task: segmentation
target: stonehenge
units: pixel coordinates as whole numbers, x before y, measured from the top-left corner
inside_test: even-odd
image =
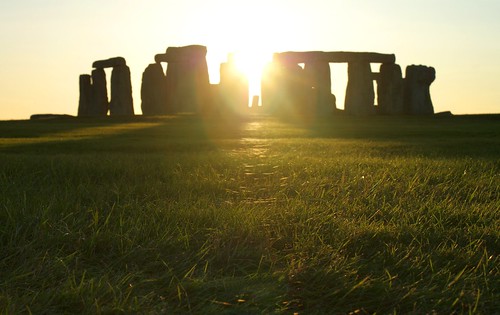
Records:
[[[78,116],[106,116],[109,110],[110,115],[123,115],[127,116],[134,115],[130,70],[123,57],[116,57],[105,60],[94,61],[92,65],[93,69],[91,75],[80,75],[80,94],[78,112]],[[111,76],[111,101],[108,102],[107,82],[104,68],[113,68]]]
[[[369,52],[347,52],[343,51],[335,52],[311,51],[306,52],[291,52],[275,53],[273,56],[273,60],[284,61],[292,63],[303,63],[307,61],[311,62],[312,61],[334,63],[366,62],[377,63],[395,63],[395,54],[385,54]]]
[[[333,113],[336,111],[336,98],[331,92],[331,82],[330,63],[348,63],[348,75],[349,79],[346,90],[345,112],[352,115],[370,115],[375,113],[373,77],[370,66],[370,62],[395,63],[395,56],[391,54],[384,54],[365,52],[333,52],[309,51],[307,52],[291,52],[277,53],[273,55],[273,62],[269,66],[262,83],[262,102],[268,104],[272,111],[276,111],[278,107],[284,108],[280,101],[285,103],[295,111],[312,113],[317,116]],[[282,70],[292,68],[296,69],[294,75]],[[303,62],[304,68],[300,67]]]
[[[331,78],[329,63],[347,63],[348,75],[344,107],[344,112],[349,115],[369,115],[380,114],[395,115],[399,114],[420,115],[429,115],[434,113],[429,88],[435,77],[435,70],[431,67],[409,65],[406,70],[406,78],[402,77],[401,68],[396,62],[395,55],[369,52],[347,52],[343,51],[335,52],[307,51],[305,52],[283,52],[274,54],[272,63],[266,67],[261,83],[262,102],[270,112],[276,112],[294,110],[301,107],[307,108],[306,112],[314,112],[319,116],[337,111],[335,97],[331,92]],[[380,72],[374,74],[371,69],[371,63],[380,63]],[[375,92],[373,80],[377,82],[377,105],[375,105]],[[292,67],[296,69],[293,73],[288,71]],[[304,64],[303,70],[298,64]],[[302,84],[296,85],[297,81]]]
[[[430,94],[430,86],[436,78],[435,68],[421,65],[411,65],[405,68],[405,78],[394,54],[385,54],[372,52],[322,51],[288,52],[273,53],[272,61],[264,68],[261,80],[261,106],[257,106],[259,98],[251,103],[256,107],[261,107],[264,113],[296,117],[318,117],[343,112],[348,115],[360,116],[377,114],[384,115],[433,115],[434,109]],[[228,61],[220,64],[220,84],[210,84],[206,57],[208,49],[200,44],[180,47],[168,47],[165,52],[154,56],[154,63],[149,64],[142,74],[141,97],[141,107],[143,115],[163,115],[187,112],[196,113],[216,112],[234,114],[242,114],[248,110],[249,98],[249,82],[245,75],[237,68],[233,57],[229,54]],[[78,116],[106,116],[108,113],[113,116],[134,116],[130,70],[122,56],[92,62],[92,73],[80,75],[79,84]],[[348,79],[343,110],[337,109],[336,98],[331,92],[332,79],[330,63],[346,63]],[[112,68],[110,81],[111,89],[110,101],[108,99],[107,80],[104,68]],[[379,72],[372,72],[373,63],[380,64]],[[166,71],[161,64],[166,62]]]

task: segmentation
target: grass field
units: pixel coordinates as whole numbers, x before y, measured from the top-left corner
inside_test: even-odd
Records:
[[[203,119],[191,116],[157,118],[32,121],[0,121],[0,313],[17,314],[99,313],[234,314],[451,314],[491,314],[500,312],[500,116],[413,117],[334,117],[306,125],[257,116],[246,119]]]

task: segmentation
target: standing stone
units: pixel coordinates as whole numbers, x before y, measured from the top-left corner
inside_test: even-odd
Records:
[[[101,68],[97,68],[92,71],[92,100],[91,105],[88,112],[88,115],[93,116],[106,116],[109,108],[107,90],[107,84],[105,71]]]
[[[166,78],[163,73],[163,69],[161,65],[157,63],[148,65],[144,72],[142,77],[141,96],[142,103],[141,107],[143,115],[164,115],[169,113],[169,108],[167,107],[166,82]]]
[[[330,67],[328,62],[318,62],[312,61],[314,62],[305,62],[304,69],[307,73],[309,77],[312,87],[318,90],[326,91],[331,92],[331,74]]]
[[[210,93],[210,85],[208,69],[208,65],[205,57],[198,59],[195,69],[195,87],[196,95],[194,109],[195,107],[195,111],[200,113],[206,111],[209,106],[211,100]]]
[[[134,111],[133,104],[131,83],[130,74],[130,70],[128,66],[124,65],[114,66],[111,76],[111,90],[110,113],[112,115],[134,115]]]
[[[304,69],[297,64],[292,64],[287,67],[287,76],[289,79],[287,83],[287,93],[290,113],[293,118],[301,119],[307,116],[308,117],[312,115],[311,106],[311,100],[314,100],[314,105],[318,102],[312,96],[314,92],[315,92],[312,87]]]
[[[196,87],[196,80],[195,65],[191,62],[169,62],[167,69],[167,84],[169,88],[167,93],[172,96],[170,99],[177,112],[197,112],[198,101],[200,97]]]
[[[310,110],[314,111],[316,115],[320,115],[333,113],[335,108],[335,102],[332,103],[331,82],[331,73],[329,63],[320,61],[313,61],[309,62],[306,62],[304,69],[308,78],[311,89],[311,97]]]
[[[312,89],[306,73],[302,67],[294,63],[284,62],[281,66],[281,75],[279,79],[282,82],[277,86],[281,89],[278,92],[279,102],[278,113],[283,116],[296,119],[300,119],[304,116],[310,114],[310,105]]]
[[[269,113],[294,118],[298,118],[308,111],[312,89],[309,81],[304,69],[294,62],[280,61],[270,62],[264,69],[261,83],[262,105],[263,110]]]
[[[208,68],[206,60],[206,46],[194,45],[182,47],[169,47],[165,54],[156,56],[156,61],[168,61],[166,81],[168,100],[168,104],[173,108],[175,112],[201,112],[205,110],[211,100],[210,95],[210,85],[208,73]]]
[[[435,79],[435,68],[421,65],[411,65],[406,68],[405,85],[404,95],[406,112],[413,115],[430,115],[434,113],[432,101],[430,95],[430,85]]]
[[[395,115],[404,113],[404,104],[403,100],[404,84],[401,68],[398,64],[381,64],[379,78],[377,84],[378,103],[379,113],[384,114]]]
[[[179,64],[176,62],[169,62],[167,65],[165,82],[166,86],[167,108],[171,109],[174,113],[178,113],[180,110],[179,102],[177,101],[179,97],[177,92],[179,83]]]
[[[79,80],[79,97],[78,116],[89,116],[89,110],[92,105],[92,93],[91,76],[86,74],[80,75]]]
[[[369,62],[348,62],[348,82],[346,90],[345,103],[345,110],[348,114],[355,115],[370,115],[375,113],[374,102],[374,91],[372,74]]]

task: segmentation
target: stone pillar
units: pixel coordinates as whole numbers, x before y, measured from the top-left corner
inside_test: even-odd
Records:
[[[307,75],[303,68],[296,64],[290,64],[287,70],[287,77],[290,79],[287,83],[287,100],[289,108],[292,112],[288,114],[292,114],[295,118],[302,120],[305,116],[310,117],[314,111],[311,108],[311,104],[312,96],[314,91],[311,85]]]
[[[295,63],[287,63],[285,62],[281,64],[281,69],[278,86],[278,93],[277,112],[281,115],[286,116],[295,115],[295,111],[296,113],[305,100],[305,96],[302,90],[301,80],[305,79],[303,69]]]
[[[379,113],[384,114],[395,115],[404,113],[403,90],[403,81],[401,67],[397,64],[381,64],[379,78],[377,84],[378,103]]]
[[[206,112],[209,107],[209,103],[211,102],[210,91],[210,83],[209,78],[208,67],[207,62],[205,57],[198,59],[195,65],[195,69],[194,73],[195,77],[195,96],[194,111],[200,113]]]
[[[434,113],[432,101],[430,95],[430,85],[435,79],[435,68],[421,65],[410,65],[406,69],[404,96],[406,113],[414,115],[430,115]]]
[[[114,57],[104,60],[102,60],[94,61],[92,65],[93,68],[109,68],[126,65],[126,60],[122,57]]]
[[[79,76],[79,97],[78,116],[89,116],[89,110],[92,105],[92,94],[91,75],[84,74]]]
[[[315,61],[305,63],[304,71],[305,71],[312,89],[311,96],[310,110],[315,111],[316,115],[330,114],[333,113],[336,106],[333,101],[331,90],[331,74],[329,62]]]
[[[175,78],[173,95],[175,104],[178,112],[196,112],[198,96],[196,88],[196,83],[195,79],[194,66],[191,62],[173,62],[168,65],[168,70],[173,70],[168,72],[167,77],[170,75]],[[176,74],[172,76],[172,72]]]
[[[374,102],[374,91],[372,74],[369,62],[359,61],[361,62],[348,62],[348,82],[346,90],[345,103],[345,112],[352,115],[370,115],[375,113]]]
[[[205,46],[195,45],[182,47],[169,47],[165,54],[156,55],[154,59],[158,62],[168,62],[166,79],[168,100],[168,104],[173,107],[175,112],[202,112],[207,105],[211,101],[210,92],[210,87],[206,57],[207,50]]]
[[[330,92],[331,90],[331,74],[330,67],[328,62],[315,61],[311,62],[306,62],[304,69],[308,76],[311,81],[310,82],[315,89]]]
[[[405,109],[408,114],[415,115],[430,115],[434,114],[434,109],[431,98],[429,87],[436,78],[436,70],[431,67],[411,65],[411,66],[406,67],[406,73],[404,85],[405,85],[404,92]]]
[[[154,63],[147,66],[147,67],[143,73],[141,91],[141,98],[142,102],[141,107],[143,115],[164,115],[170,112],[167,106],[166,83],[166,78],[163,72],[162,66],[158,63]]]
[[[106,116],[109,108],[107,90],[107,84],[105,71],[101,67],[96,69],[92,70],[92,105],[89,110],[88,114],[92,116]]]
[[[178,100],[179,99],[177,86],[179,85],[179,66],[177,62],[170,62],[167,64],[165,84],[166,86],[167,108],[171,109],[173,113],[177,113],[181,110]]]
[[[208,68],[205,61],[187,61],[181,62],[173,61],[168,63],[166,81],[169,107],[171,106],[175,112],[199,112],[202,110],[203,104],[209,100],[209,92],[210,86],[208,78]]]
[[[298,118],[307,111],[312,89],[305,72],[299,65],[293,62],[289,62],[285,61],[274,61],[267,66],[263,73],[262,83],[261,81],[262,102],[263,110],[269,113],[296,118]]]
[[[134,115],[134,111],[133,104],[131,83],[130,74],[130,70],[128,66],[124,65],[120,65],[114,67],[112,71],[111,80],[111,92],[110,111],[110,115]]]

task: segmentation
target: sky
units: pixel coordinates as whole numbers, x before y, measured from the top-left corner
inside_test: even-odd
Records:
[[[124,57],[131,70],[135,114],[141,113],[140,89],[142,73],[148,64],[154,62],[154,55],[165,51],[167,47],[199,44],[207,46],[210,81],[218,84],[220,62],[224,62],[229,52],[240,53],[242,66],[249,71],[253,94],[258,93],[258,70],[273,52],[318,50],[327,51],[366,51],[395,54],[397,63],[404,69],[413,63],[435,67],[436,79],[431,86],[431,95],[436,112],[447,111],[458,114],[500,113],[500,0],[349,0],[256,0],[248,1],[226,0],[145,0],[141,1],[133,0],[17,0],[0,2],[0,120],[17,119],[28,119],[31,114],[50,113],[76,115],[79,95],[78,79],[80,74],[90,74],[93,61],[118,56]],[[343,108],[347,67],[341,63],[332,66],[332,91],[337,97],[338,108]],[[371,69],[377,73],[379,66],[375,64]]]

